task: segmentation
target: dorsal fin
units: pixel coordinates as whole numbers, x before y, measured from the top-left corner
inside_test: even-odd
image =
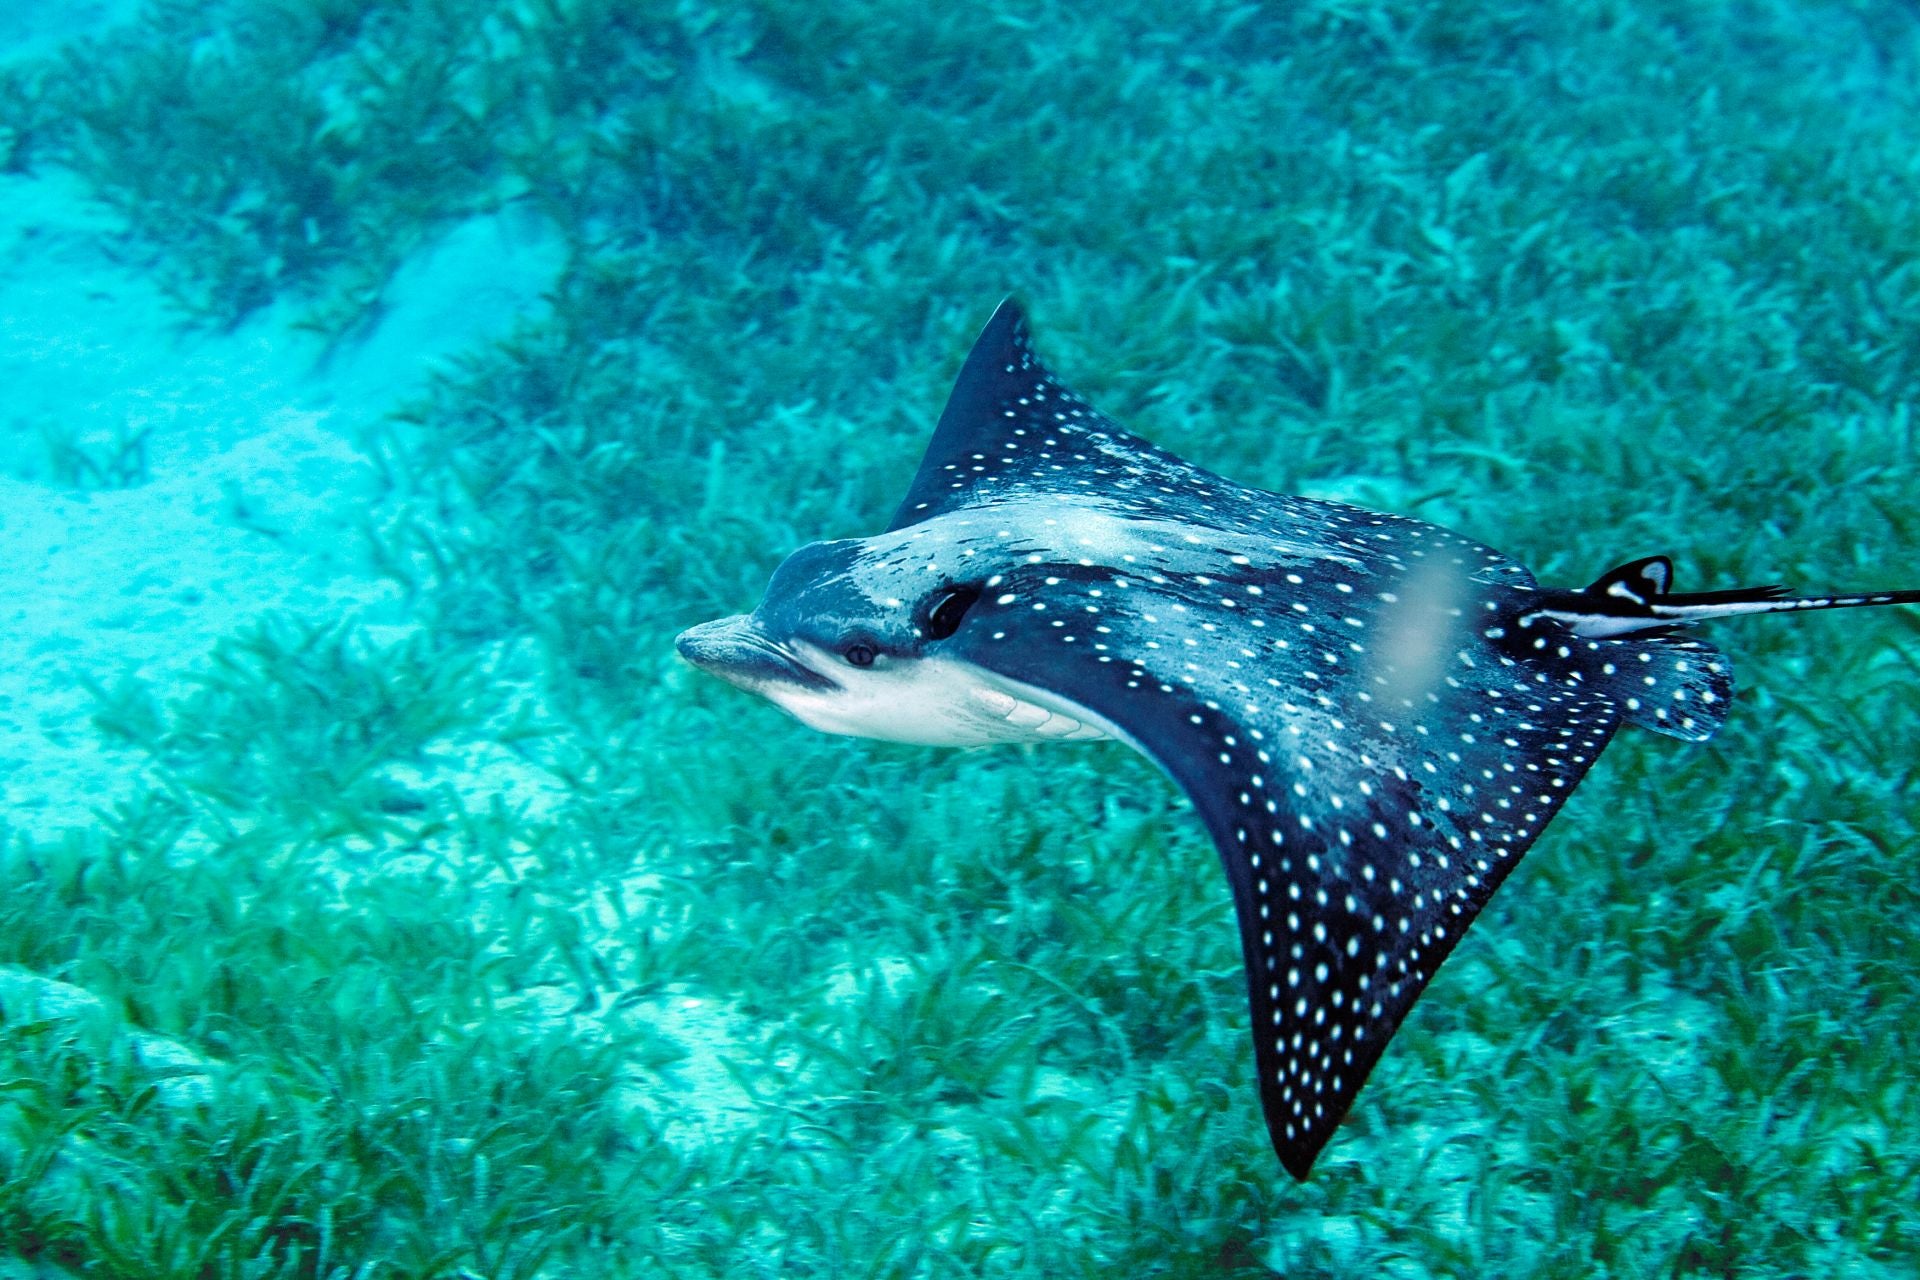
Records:
[[[1598,596],[1609,602],[1633,606],[1644,606],[1667,594],[1672,580],[1672,563],[1666,556],[1653,556],[1629,562],[1609,570],[1586,589],[1586,593]]]

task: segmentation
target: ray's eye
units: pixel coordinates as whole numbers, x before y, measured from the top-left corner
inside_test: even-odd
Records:
[[[928,608],[925,632],[930,640],[943,640],[954,634],[968,610],[979,598],[979,590],[969,587],[957,587],[932,597]]]
[[[875,660],[875,650],[869,645],[862,643],[855,643],[845,649],[843,655],[848,663],[856,667],[864,668],[870,667]]]

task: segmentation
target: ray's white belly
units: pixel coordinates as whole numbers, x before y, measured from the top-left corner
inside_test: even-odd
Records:
[[[825,732],[926,745],[967,746],[1014,742],[1090,741],[1122,735],[1097,715],[1059,697],[960,662],[929,658],[869,671],[835,670],[840,687],[822,692],[784,685],[766,689],[764,694],[810,727]],[[808,649],[816,662],[827,656]]]

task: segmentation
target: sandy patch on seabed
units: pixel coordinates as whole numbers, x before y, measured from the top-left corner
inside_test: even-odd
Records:
[[[143,254],[118,217],[95,203],[71,175],[0,176],[0,547],[0,802],[14,828],[45,835],[129,794],[136,761],[102,743],[89,723],[93,703],[78,677],[110,684],[129,672],[167,684],[191,669],[218,638],[269,612],[403,627],[397,592],[367,565],[356,532],[378,494],[376,471],[355,440],[449,357],[499,336],[537,309],[563,262],[564,249],[550,227],[514,207],[452,227],[403,267],[385,293],[382,322],[359,343],[328,353],[314,334],[293,328],[297,306],[268,308],[227,333],[193,330],[132,262]],[[138,430],[147,430],[145,478],[127,488],[75,488],[53,463],[46,439],[64,435],[99,457]]]

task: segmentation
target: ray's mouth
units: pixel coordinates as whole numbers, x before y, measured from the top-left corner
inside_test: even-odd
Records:
[[[839,688],[837,682],[810,667],[766,634],[749,615],[736,615],[697,625],[681,633],[674,642],[678,652],[687,662],[744,689],[760,692],[770,685],[785,684],[819,692]]]

